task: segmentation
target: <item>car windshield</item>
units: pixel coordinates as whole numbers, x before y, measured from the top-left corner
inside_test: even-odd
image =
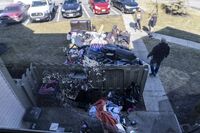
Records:
[[[6,7],[4,10],[4,12],[13,12],[20,11],[20,7],[18,6],[9,6],[11,7]]]
[[[77,0],[65,0],[64,4],[77,3]]]
[[[123,0],[129,3],[134,3],[136,1],[134,0]]]
[[[33,1],[32,3],[32,7],[43,6],[47,4],[48,3],[44,0],[42,1]]]
[[[94,0],[95,3],[102,3],[106,2],[106,0]]]

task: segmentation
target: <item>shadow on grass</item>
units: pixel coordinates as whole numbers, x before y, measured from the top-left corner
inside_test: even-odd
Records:
[[[8,48],[9,48],[7,52],[2,55],[1,56],[6,66],[11,73],[12,77],[15,78],[20,78],[19,76],[23,73],[27,67],[29,67],[30,63],[32,63],[37,66],[45,64],[56,65],[60,64],[61,66],[65,60],[65,57],[63,52],[63,48],[68,46],[68,44],[65,38],[66,34],[62,33],[35,33],[30,29],[21,24],[11,24],[13,25],[5,26],[0,26],[1,33],[0,34],[1,38],[0,43],[2,43],[6,44]],[[67,33],[67,29],[66,32]]]
[[[166,27],[158,31],[155,32],[158,33],[171,36],[184,39],[200,43],[200,35],[185,31],[177,29],[170,27]]]

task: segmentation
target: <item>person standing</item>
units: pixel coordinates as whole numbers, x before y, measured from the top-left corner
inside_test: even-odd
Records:
[[[149,37],[153,37],[152,36],[153,29],[157,22],[157,14],[155,13],[154,12],[152,16],[151,14],[151,16],[148,23],[149,31],[148,35],[149,33]]]
[[[138,30],[142,31],[141,30],[141,22],[142,16],[141,9],[138,9],[136,13],[135,14],[135,18]]]
[[[160,65],[164,58],[165,58],[169,55],[170,49],[171,48],[167,45],[169,44],[167,43],[165,38],[162,38],[160,43],[153,48],[152,51],[148,54],[147,58],[152,57],[150,62],[150,66],[151,70],[150,76],[156,76],[157,73],[159,69]]]

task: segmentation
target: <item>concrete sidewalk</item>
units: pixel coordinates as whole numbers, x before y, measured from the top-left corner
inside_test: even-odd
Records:
[[[164,38],[169,42],[177,44],[183,46],[196,49],[200,50],[200,43],[195,42],[187,40],[174,37],[160,34],[156,33],[153,33],[153,38],[161,40],[159,39]]]
[[[173,112],[172,108],[166,95],[165,91],[161,82],[158,76],[154,78],[150,77],[147,78],[147,81],[145,86],[143,95],[145,104],[147,111],[153,111],[157,112],[162,111],[166,111],[160,108],[161,106],[160,104],[164,102],[163,101],[167,102],[164,104],[169,105],[165,108],[167,112],[168,111]],[[138,31],[136,32],[130,27],[130,23],[133,22],[133,17],[130,15],[123,15],[123,18],[126,29],[131,35],[131,42],[133,43],[133,47],[132,48],[134,52],[138,57],[146,62],[150,62],[147,59],[148,52],[144,43],[142,39],[145,35],[146,33]]]
[[[159,78],[159,76],[155,77],[149,77],[148,75],[144,90],[143,95],[145,105],[147,112],[157,112],[159,113],[163,112],[171,114],[171,113],[174,114],[174,117],[177,119],[175,115],[172,108],[168,98],[161,82]],[[146,34],[145,32],[141,32],[139,31],[135,32],[131,26],[132,21],[133,23],[133,17],[130,15],[123,15],[123,20],[127,31],[131,34],[131,38],[132,48],[134,52],[138,57],[146,62],[150,62],[147,59],[148,52],[144,43],[142,39]],[[174,125],[174,128],[178,129],[179,132],[181,132],[181,130],[178,122],[178,120],[176,125]],[[169,120],[168,122],[170,122]]]

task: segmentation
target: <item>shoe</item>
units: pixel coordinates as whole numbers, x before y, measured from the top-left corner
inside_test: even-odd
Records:
[[[150,34],[149,33],[149,38],[153,38],[154,37]]]
[[[150,73],[149,76],[151,76],[152,78],[152,76],[156,77],[156,74],[152,73]]]
[[[152,73],[150,73],[149,76],[151,76],[151,77],[155,75]]]

